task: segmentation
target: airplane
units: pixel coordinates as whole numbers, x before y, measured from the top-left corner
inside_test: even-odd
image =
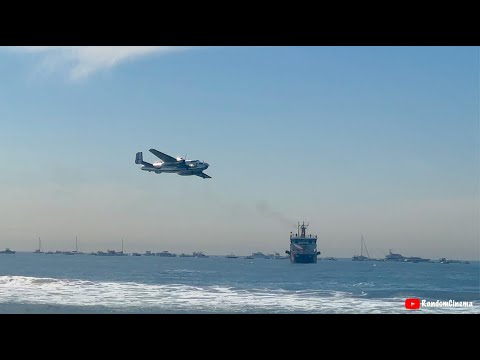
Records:
[[[152,171],[158,174],[165,172],[166,173],[177,173],[178,175],[185,176],[195,175],[204,178],[210,178],[212,177],[202,172],[209,167],[208,163],[197,160],[190,160],[180,157],[175,158],[154,149],[148,150],[161,160],[152,164],[144,161],[142,152],[137,152],[135,162],[137,164],[142,164],[141,170],[152,172]]]

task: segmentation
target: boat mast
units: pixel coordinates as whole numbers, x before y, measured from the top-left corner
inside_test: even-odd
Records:
[[[307,228],[309,224],[304,224],[304,222],[302,222],[301,229],[301,237],[304,238],[306,237],[306,228]]]
[[[122,254],[124,250],[124,245],[123,238],[122,236]]]
[[[363,235],[361,235],[361,255],[359,256],[363,257]]]
[[[39,236],[39,251],[42,252],[41,241]]]
[[[363,246],[362,249],[363,249],[363,247],[365,248],[366,252],[368,258],[370,258],[370,256],[368,250],[366,246],[366,244],[364,240],[363,236],[363,234],[361,238]]]
[[[76,252],[78,252],[78,244],[77,235],[76,238]]]

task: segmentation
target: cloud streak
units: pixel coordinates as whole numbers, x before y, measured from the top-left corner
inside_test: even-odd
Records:
[[[82,46],[64,47],[42,46],[32,46],[30,47],[14,47],[13,50],[18,53],[29,53],[41,57],[41,65],[43,69],[52,72],[66,69],[70,80],[75,81],[83,80],[97,72],[106,70],[125,62],[155,54],[169,54],[175,52],[186,50],[188,47],[154,46]]]

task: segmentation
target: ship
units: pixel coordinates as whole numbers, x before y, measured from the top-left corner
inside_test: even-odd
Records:
[[[361,250],[360,255],[354,255],[352,258],[353,261],[367,261],[371,260],[364,240],[363,235],[361,237]],[[363,250],[364,248],[367,255],[368,256],[364,256],[363,254]]]
[[[122,237],[122,250],[120,251],[111,250],[107,249],[107,252],[99,251],[98,251],[96,255],[99,256],[126,256],[129,254],[125,253],[124,252],[124,242]],[[74,254],[77,252],[78,252],[78,245],[77,247],[77,251],[71,253]]]
[[[194,255],[192,254],[187,254],[183,253],[178,256],[180,257],[194,257]]]
[[[405,259],[405,257],[403,255],[395,253],[392,253],[391,249],[390,251],[389,249],[389,254],[385,256],[385,261],[404,261]]]
[[[209,256],[204,254],[203,252],[199,251],[197,252],[193,252],[193,256],[197,258],[208,258]]]
[[[0,254],[15,254],[16,252],[17,251],[13,251],[9,248],[5,248],[7,249],[3,251],[0,251]]]
[[[277,252],[275,252],[273,256],[273,259],[278,260],[288,259],[290,257],[286,256],[283,256],[281,255]]]
[[[72,254],[77,255],[81,255],[85,254],[83,252],[79,252],[78,249],[78,241],[77,236],[75,237],[76,243],[76,250],[71,252]],[[123,238],[122,240],[122,253],[123,251]]]
[[[466,264],[470,264],[470,262],[468,261],[454,260],[443,258],[441,258],[438,262],[443,264],[458,263]]]
[[[39,244],[38,249],[35,250],[34,253],[43,253],[41,242],[40,237],[38,238]]]
[[[317,249],[317,236],[309,234],[307,237],[306,232],[306,228],[310,225],[303,222],[300,224],[298,221],[298,233],[294,234],[291,231],[290,236],[290,250],[285,251],[290,257],[290,263],[317,263],[317,256],[321,254]]]
[[[265,253],[259,252],[255,252],[250,255],[254,258],[265,258],[263,259],[267,258],[267,255],[263,254]]]
[[[107,252],[99,251],[97,252],[97,256],[123,256],[128,254],[124,254],[123,251],[119,251],[111,250],[107,249]],[[72,255],[75,253],[71,252],[69,253]]]
[[[173,253],[171,253],[168,251],[164,251],[162,252],[158,252],[157,251],[156,256],[165,257],[177,257],[177,255]]]
[[[430,262],[431,260],[426,258],[416,257],[405,257],[404,260],[406,262],[418,263],[421,262]]]

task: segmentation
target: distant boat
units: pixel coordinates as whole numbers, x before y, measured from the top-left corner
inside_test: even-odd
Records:
[[[116,252],[116,255],[119,256],[127,256],[126,252],[125,254],[124,251],[124,240],[122,236],[122,248],[121,252]]]
[[[167,252],[169,251],[164,251],[162,252],[156,253],[156,256],[165,257],[177,257],[177,255],[172,253]]]
[[[407,257],[403,260],[406,262],[411,262],[415,263],[422,262],[430,262],[430,259],[423,258],[417,257]]]
[[[333,257],[326,257],[325,260],[333,261],[337,261],[337,259]]]
[[[179,257],[194,257],[194,255],[182,253],[182,254],[179,255]]]
[[[228,258],[235,259],[239,257],[237,256],[232,253],[230,254],[225,256],[225,258]]]
[[[34,253],[43,253],[43,250],[42,249],[40,237],[38,238],[39,244],[38,249],[35,250]]]
[[[385,256],[385,261],[404,261],[405,259],[405,257],[399,254],[394,253],[393,254],[391,250],[389,250],[389,254]]]
[[[13,251],[9,248],[5,248],[7,249],[3,251],[0,251],[0,254],[15,254],[16,252],[17,251]]]
[[[442,257],[439,261],[439,263],[446,264],[454,263],[458,263],[469,264],[469,261],[454,260],[443,258]]]
[[[209,256],[204,254],[204,253],[200,251],[201,252],[193,252],[193,256],[197,258],[208,258]]]
[[[122,239],[122,250],[120,251],[111,250],[107,249],[107,252],[99,251],[97,252],[97,256],[126,256],[129,254],[124,253],[124,246],[123,237]]]
[[[250,255],[254,258],[268,258],[267,255],[263,254],[265,253],[259,252],[255,252]]]
[[[114,250],[107,250],[107,252],[99,251],[97,252],[97,256],[125,256],[128,254],[124,254],[122,250],[122,252],[118,252]]]
[[[141,256],[141,254],[139,253],[132,253],[131,256]]]
[[[246,259],[254,259],[254,257],[250,255],[248,256],[243,257]]]
[[[78,249],[78,241],[77,236],[75,237],[76,243],[75,241],[76,245],[76,250],[71,252],[75,255],[84,254],[83,252],[79,252]]]
[[[361,239],[361,253],[362,254],[353,256],[352,259],[354,261],[369,261],[370,259],[370,257],[362,234]],[[364,256],[363,254],[363,250],[364,248],[367,255],[368,256]]]
[[[145,256],[155,256],[155,254],[150,251],[146,251],[144,255]]]
[[[277,252],[275,252],[273,256],[273,259],[278,260],[282,260],[289,259],[289,256],[285,256],[281,255]]]

